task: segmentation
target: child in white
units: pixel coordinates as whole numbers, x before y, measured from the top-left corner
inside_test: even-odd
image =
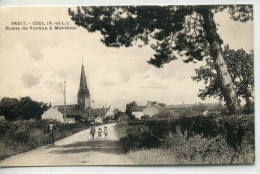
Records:
[[[105,126],[104,130],[105,138],[107,138],[108,134],[108,130],[106,126]]]
[[[101,137],[102,133],[102,129],[100,127],[98,130],[98,137]]]

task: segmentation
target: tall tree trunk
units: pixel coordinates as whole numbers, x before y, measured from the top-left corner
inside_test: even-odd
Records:
[[[206,34],[206,36],[210,46],[210,54],[213,59],[214,64],[217,74],[218,77],[221,83],[220,85],[221,87],[222,93],[230,114],[233,114],[239,112],[241,108],[236,94],[234,88],[233,82],[232,82],[230,74],[229,74],[225,60],[224,61],[223,51],[221,47],[219,36],[217,33],[216,25],[214,19],[214,15],[209,8],[203,8],[205,9],[199,11],[203,18],[204,24],[203,23],[203,28]]]

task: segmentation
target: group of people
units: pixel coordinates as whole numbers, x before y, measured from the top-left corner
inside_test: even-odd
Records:
[[[96,131],[94,123],[92,122],[90,129],[90,134],[92,135],[92,139],[94,139],[94,138]],[[106,139],[108,136],[108,130],[106,126],[104,128],[104,133]],[[101,127],[99,127],[98,132],[98,137],[102,137],[102,131]]]
[[[50,120],[50,124],[48,126],[47,130],[49,142],[49,144],[54,145],[54,137],[56,128],[54,122],[53,124],[53,120]],[[93,140],[96,132],[95,126],[93,121],[91,124],[90,131],[91,136],[92,134],[92,138]],[[108,130],[106,126],[104,128],[104,132],[103,132],[106,139],[108,136]],[[98,130],[98,137],[102,137],[102,130],[100,127]]]

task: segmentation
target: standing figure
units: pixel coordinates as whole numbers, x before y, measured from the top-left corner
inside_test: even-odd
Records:
[[[100,127],[98,130],[98,137],[101,137],[102,133],[102,129]]]
[[[49,142],[49,144],[54,145],[54,141],[55,129],[56,129],[54,124],[52,119],[51,121],[50,119],[50,124],[48,126]]]
[[[92,139],[94,139],[95,131],[95,127],[93,121],[90,128],[90,134],[92,135]]]
[[[108,130],[106,126],[105,126],[104,130],[105,138],[107,138],[108,134]]]

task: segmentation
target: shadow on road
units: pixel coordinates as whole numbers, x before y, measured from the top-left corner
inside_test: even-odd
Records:
[[[93,140],[89,141],[85,141],[69,144],[57,146],[56,147],[61,149],[57,150],[54,150],[49,153],[62,154],[70,154],[74,153],[91,152],[99,152],[113,154],[119,155],[124,153],[121,148],[120,146],[120,142],[119,141],[109,140]]]

